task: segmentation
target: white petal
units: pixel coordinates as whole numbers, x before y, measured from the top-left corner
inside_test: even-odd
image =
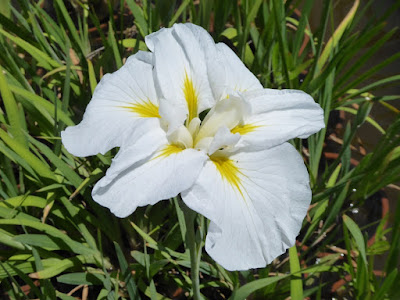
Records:
[[[191,135],[193,136],[197,135],[198,132],[201,124],[201,120],[198,118],[193,118],[189,124],[188,129]]]
[[[178,106],[183,104],[187,107],[188,121],[189,122],[204,110],[210,108],[214,103],[214,98],[212,94],[207,75],[205,55],[200,44],[201,40],[194,36],[193,32],[186,24],[175,24],[172,28],[166,29],[162,29],[146,37],[146,43],[155,56],[155,72],[157,80],[157,87],[164,98]]]
[[[140,126],[140,128],[134,131],[130,138],[113,159],[111,165],[107,171],[105,176],[97,183],[103,187],[109,184],[125,170],[138,167],[150,158],[163,146],[168,143],[165,131],[158,127]]]
[[[192,148],[193,146],[193,139],[191,134],[187,128],[183,125],[182,124],[179,128],[174,131],[169,135],[168,134],[168,139],[170,143],[181,147],[185,149],[188,148]]]
[[[143,51],[138,51],[135,55],[136,59],[144,62],[148,64],[153,65],[154,63],[153,59],[155,58],[151,52]]]
[[[209,155],[211,155],[217,151],[217,150],[222,151],[233,146],[238,142],[240,138],[240,134],[232,134],[228,128],[224,126],[219,128],[214,137],[210,145],[208,152]],[[223,149],[224,150],[219,150],[219,149]]]
[[[125,152],[115,159],[105,177],[100,180],[95,186],[92,192],[93,199],[101,205],[110,209],[112,213],[119,217],[125,217],[129,215],[139,206],[152,205],[159,201],[173,197],[191,186],[196,179],[204,164],[207,157],[203,152],[192,149],[187,149],[178,152],[167,148],[165,143],[163,148],[156,152],[149,158],[137,161],[127,168],[127,160],[123,159],[135,156],[136,152],[134,148],[130,149],[126,148],[119,150]]]
[[[183,124],[187,117],[187,108],[184,103],[178,102],[168,101],[162,98],[160,100],[159,113],[161,117],[161,123],[164,129],[165,129],[169,135]]]
[[[182,28],[185,30],[189,29],[192,33],[195,38],[197,39],[200,46],[204,53],[207,64],[207,66],[214,64],[214,61],[217,55],[218,55],[216,46],[214,41],[210,34],[203,28],[200,26],[195,25],[191,23],[186,23],[184,24],[176,24],[175,26],[178,28]]]
[[[207,115],[204,119],[202,123],[198,133],[195,139],[195,144],[205,137],[213,137],[216,133],[220,127],[227,127],[228,129],[232,129],[243,121],[249,109],[248,105],[242,98],[238,97],[231,96],[230,98],[223,99],[217,102],[217,104],[209,111]]]
[[[69,127],[61,133],[62,140],[64,145],[69,152],[77,156],[83,156],[94,155],[98,153],[104,153],[115,147],[122,146],[124,140],[128,139],[132,132],[141,123],[151,123],[158,127],[158,102],[153,82],[152,69],[152,65],[137,59],[135,55],[129,58],[124,66],[114,73],[105,75],[96,88],[93,97],[86,109],[82,122],[76,126]]]
[[[302,91],[294,90],[275,90],[265,89],[260,91],[243,93],[243,95],[251,107],[252,112],[251,116],[247,118],[242,125],[231,131],[242,135],[241,143],[245,146],[249,146],[254,150],[258,150],[273,147],[291,139],[296,137],[305,138],[325,127],[324,120],[324,113],[319,104],[315,103],[312,97]]]
[[[235,53],[226,45],[222,43],[218,43],[216,46],[218,51],[214,62],[208,66],[211,86],[216,99],[222,99],[230,90],[243,91],[249,91],[261,89],[263,88],[259,81],[247,68]]]
[[[264,267],[295,243],[295,239],[301,229],[302,221],[307,211],[311,198],[311,194],[307,171],[301,157],[290,144],[286,143],[279,146],[266,150],[255,152],[242,152],[231,156],[228,161],[228,165],[219,164],[212,161],[207,162],[193,186],[182,193],[183,199],[188,206],[211,220],[206,241],[206,250],[211,257],[228,270],[243,270],[254,268]]]

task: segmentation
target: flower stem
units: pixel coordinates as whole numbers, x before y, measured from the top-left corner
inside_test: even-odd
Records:
[[[180,198],[180,206],[184,214],[185,221],[186,227],[186,235],[185,237],[186,247],[189,248],[190,253],[191,269],[192,291],[194,300],[203,300],[200,293],[199,270],[201,256],[202,244],[202,240],[196,242],[195,221],[197,213],[195,212],[185,205],[185,204]]]

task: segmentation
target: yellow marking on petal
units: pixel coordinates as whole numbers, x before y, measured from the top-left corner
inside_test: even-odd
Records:
[[[254,131],[261,126],[257,125],[249,124],[245,124],[243,125],[238,125],[231,130],[231,133],[236,134],[234,133],[239,133],[240,135],[244,135]]]
[[[159,151],[159,155],[158,155],[153,159],[161,158],[165,158],[171,155],[179,153],[184,150],[184,149],[178,146],[173,144],[169,144]]]
[[[183,90],[186,102],[187,102],[188,110],[189,113],[188,118],[186,122],[187,127],[188,125],[193,118],[197,117],[198,103],[198,94],[194,87],[192,79],[188,76],[187,72],[185,70],[185,76],[183,84]]]
[[[160,118],[158,106],[153,103],[149,100],[145,101],[139,102],[133,103],[127,106],[123,106],[123,108],[130,110],[130,111],[135,113],[141,117],[146,118]]]
[[[215,157],[211,156],[210,158],[220,173],[223,179],[227,181],[231,186],[237,189],[244,199],[244,196],[242,190],[243,186],[241,180],[240,175],[244,175],[243,174],[233,161],[226,157],[219,157],[221,156]]]

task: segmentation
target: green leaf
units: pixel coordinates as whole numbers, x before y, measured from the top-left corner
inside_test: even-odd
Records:
[[[184,0],[176,11],[174,15],[171,19],[168,25],[168,27],[172,27],[174,24],[182,14],[183,12],[189,4],[190,4],[191,0]]]
[[[365,264],[366,265],[368,264],[366,256],[365,241],[360,229],[356,223],[349,217],[347,215],[343,215],[343,219],[344,223],[352,235],[356,243],[356,245]]]
[[[244,300],[252,293],[262,288],[264,288],[276,282],[286,278],[291,275],[287,274],[289,275],[278,276],[265,278],[256,280],[251,282],[244,285],[238,289],[233,291],[232,295],[230,299],[231,300]]]
[[[26,261],[22,262],[14,262],[12,266],[10,263],[6,263],[2,264],[2,268],[0,268],[0,279],[2,279],[6,278],[10,275],[13,276],[18,275],[18,272],[22,272],[24,274],[31,273],[35,271],[35,265],[33,261]],[[44,269],[45,268],[56,265],[56,264],[60,262],[60,259],[54,258],[51,258],[47,259],[43,259],[42,261]]]
[[[13,240],[18,242],[21,243],[33,246],[36,246],[49,251],[58,250],[69,250],[69,247],[68,247],[61,242],[55,238],[47,235],[39,234],[23,234],[13,237]]]
[[[93,66],[92,61],[88,59],[87,58],[88,69],[89,81],[92,94],[92,96],[97,85],[97,81]]]
[[[43,144],[33,138],[29,136],[29,138],[30,142],[38,148],[60,171],[76,188],[78,188],[82,182],[82,180],[78,174],[74,172],[72,168],[65,163],[57,156],[53,153],[53,151]]]
[[[63,1],[61,0],[56,0],[57,7],[61,13],[61,15],[66,23],[69,31],[69,36],[72,36],[73,39],[77,45],[78,45],[80,50],[83,54],[88,54],[84,52],[84,48],[77,29],[73,22]]]
[[[158,297],[156,288],[154,282],[153,278],[150,283],[150,296],[151,300],[158,300]]]
[[[385,134],[385,130],[374,120],[371,117],[367,116],[365,120],[366,121],[369,123],[379,131],[383,134]],[[350,113],[354,115],[357,115],[357,110],[352,108],[346,107],[337,107],[336,110],[339,110],[344,111]]]
[[[122,67],[123,63],[122,64],[121,53],[120,55],[118,44],[116,39],[115,36],[114,30],[113,30],[111,21],[110,20],[108,27],[109,25],[108,40],[109,44],[111,47],[113,52],[116,65],[118,69]]]
[[[13,150],[20,156],[24,158],[29,165],[36,171],[36,173],[42,177],[56,181],[54,174],[51,171],[49,167],[34,155],[22,145],[15,140],[10,137],[4,130],[0,129],[0,138]]]
[[[132,38],[126,38],[128,39],[124,39],[120,42],[122,42],[122,46],[126,48],[135,48],[137,47],[137,43],[139,43],[138,49],[143,51],[147,51],[148,50],[146,44],[142,41]]]
[[[301,15],[299,23],[297,27],[295,38],[293,44],[293,56],[295,60],[297,59],[300,49],[301,43],[304,38],[304,36],[307,31],[306,26],[308,22],[308,17],[310,13],[313,6],[314,0],[306,0],[302,9],[301,10]]]
[[[290,65],[289,67],[288,54],[289,54],[288,45],[286,38],[286,35],[284,30],[286,22],[286,19],[284,13],[284,3],[279,0],[273,0],[273,6],[274,18],[276,26],[278,39],[279,51],[282,62],[283,73],[285,77],[286,85],[287,83],[288,88],[291,88],[291,83],[289,73]]]
[[[300,274],[296,275],[293,275],[290,282],[290,291],[291,299],[294,300],[302,300],[303,298],[303,286],[302,279]],[[298,257],[298,254],[296,246],[292,246],[289,250],[289,254],[290,268],[291,273],[294,274],[300,271],[300,265]]]
[[[18,108],[17,102],[16,102],[12,93],[9,88],[7,81],[3,72],[3,69],[0,65],[0,92],[7,115],[7,119],[9,120],[10,132],[14,138],[20,144],[27,148],[27,142],[25,137],[22,131],[25,127],[24,122],[25,124],[25,119],[21,118],[21,115]]]
[[[114,245],[117,256],[121,270],[122,274],[121,275],[123,279],[125,282],[129,295],[130,299],[141,299],[139,294],[137,290],[136,284],[132,276],[132,274],[124,255],[118,243],[114,242]]]
[[[46,206],[47,202],[44,198],[39,197],[30,195],[26,195],[28,196],[19,196],[7,199],[3,201],[0,201],[0,206],[7,207],[11,206],[14,207],[18,207],[22,206],[23,207],[30,207],[28,206],[43,208]]]
[[[348,181],[345,186],[336,197],[332,197],[332,202],[331,200],[330,206],[329,213],[324,223],[324,225],[321,231],[323,232],[331,225],[334,220],[339,214],[345,200],[347,196],[351,181]]]
[[[335,31],[332,36],[328,41],[321,55],[318,60],[317,64],[319,71],[323,66],[339,42],[345,30],[351,23],[354,17],[360,2],[359,0],[355,0],[353,5],[352,7],[346,16],[339,25],[337,29]]]
[[[39,181],[39,178],[35,172],[25,160],[25,159],[20,156],[13,151],[9,148],[0,140],[0,152],[2,153],[12,161],[20,166],[26,170],[29,174],[30,175],[38,181]]]
[[[53,70],[51,69],[55,68],[62,66],[45,53],[30,44],[22,39],[18,37],[12,35],[0,28],[0,34],[2,34],[9,39],[29,53],[33,57],[37,60],[39,65],[48,70]]]
[[[397,276],[398,272],[397,268],[396,270],[395,268],[385,279],[382,284],[375,293],[375,294],[372,299],[373,300],[379,300],[390,299],[387,297],[391,287],[395,284],[395,280]]]
[[[47,267],[45,265],[43,270],[28,275],[32,278],[43,279],[47,279],[56,276],[61,273],[70,268],[79,266],[83,264],[95,264],[99,261],[99,257],[96,257],[92,255],[79,255],[74,257],[61,260]]]
[[[90,272],[80,272],[76,273],[70,273],[62,275],[57,277],[57,282],[58,282],[71,285],[78,285],[82,284],[89,285],[103,285],[103,281],[105,280],[105,276],[104,275]]]
[[[14,225],[25,226],[30,227],[43,232],[55,238],[58,238],[58,242],[63,244],[68,250],[78,254],[89,255],[95,255],[99,253],[91,248],[89,248],[82,244],[73,240],[65,234],[60,231],[56,228],[47,224],[36,221],[21,219],[0,219],[0,224],[7,225]]]
[[[76,298],[67,294],[57,291],[56,292],[56,296],[62,300],[76,300]]]
[[[19,242],[15,241],[13,235],[10,234],[12,233],[4,232],[1,229],[0,231],[0,243],[7,246],[17,249],[22,250],[27,250],[27,247],[23,244]]]
[[[341,164],[339,164],[334,171],[327,182],[326,185],[327,188],[330,188],[334,186],[336,182],[341,169]]]
[[[40,111],[43,109],[49,113],[53,118],[54,120],[55,116],[54,114],[56,110],[54,104],[47,100],[31,92],[24,89],[11,84],[12,85],[9,85],[10,90],[17,95],[21,96],[34,106]],[[66,113],[64,113],[61,109],[57,109],[57,117],[64,123],[69,126],[74,126],[75,124]]]
[[[395,270],[400,258],[398,254],[400,253],[400,205],[397,203],[395,211],[393,217],[393,231],[391,241],[391,246],[385,264],[385,270],[388,274],[392,272]]]
[[[366,92],[370,92],[375,89],[392,83],[396,81],[400,81],[400,75],[394,75],[374,82],[364,87],[357,90],[357,92],[353,93],[350,94],[342,99],[340,100],[343,101],[343,102],[349,99],[353,98]]]
[[[140,34],[144,37],[149,34],[149,31],[146,19],[143,11],[141,7],[133,0],[126,0],[126,2],[133,15],[135,19],[134,20],[135,25],[138,27]]]

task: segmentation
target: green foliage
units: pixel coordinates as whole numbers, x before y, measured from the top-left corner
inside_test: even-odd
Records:
[[[394,75],[367,83],[379,71],[400,58],[398,53],[372,66],[369,61],[397,31],[392,28],[381,34],[386,25],[385,18],[400,5],[396,4],[382,17],[362,25],[360,21],[370,3],[356,0],[344,19],[334,24],[333,19],[334,9],[332,1],[323,1],[320,26],[310,29],[309,18],[315,1],[243,0],[238,2],[227,0],[202,0],[110,1],[101,8],[103,1],[49,1],[52,5],[45,10],[40,5],[47,1],[18,0],[18,9],[8,1],[0,9],[0,91],[2,102],[0,112],[0,290],[13,299],[73,299],[89,293],[91,299],[167,299],[191,293],[190,252],[184,252],[188,229],[177,199],[138,209],[130,218],[118,219],[92,201],[90,194],[91,188],[109,166],[115,151],[94,157],[75,158],[61,146],[60,133],[65,127],[79,122],[98,82],[103,75],[122,66],[126,58],[140,49],[145,50],[144,37],[162,27],[188,21],[200,25],[210,31],[216,41],[222,41],[234,48],[238,55],[267,88],[299,88],[312,95],[325,111],[325,124],[337,111],[345,112],[348,120],[344,130],[336,135],[341,144],[334,159],[324,161],[325,146],[332,131],[331,126],[308,138],[307,143],[292,141],[304,154],[310,173],[314,198],[296,246],[265,268],[252,272],[227,272],[203,252],[199,255],[200,289],[205,298],[245,299],[251,295],[256,299],[291,299],[344,297],[354,299],[387,299],[400,296],[395,285],[399,278],[397,267],[400,244],[400,205],[396,208],[393,227],[386,229],[387,218],[377,222],[359,225],[351,215],[351,209],[361,208],[376,192],[400,181],[400,112],[388,102],[400,99],[399,95],[374,96],[375,91],[390,84],[398,84],[400,75]],[[370,123],[381,137],[379,143],[354,166],[351,159],[356,156],[355,142],[364,123]],[[393,122],[389,127],[372,118],[370,112],[375,105],[381,105],[393,115]],[[191,220],[197,227],[195,244],[200,245],[207,228],[207,221],[200,217]],[[388,255],[381,273],[375,270],[374,258],[384,253]],[[388,244],[387,235],[391,229],[392,242]]]

